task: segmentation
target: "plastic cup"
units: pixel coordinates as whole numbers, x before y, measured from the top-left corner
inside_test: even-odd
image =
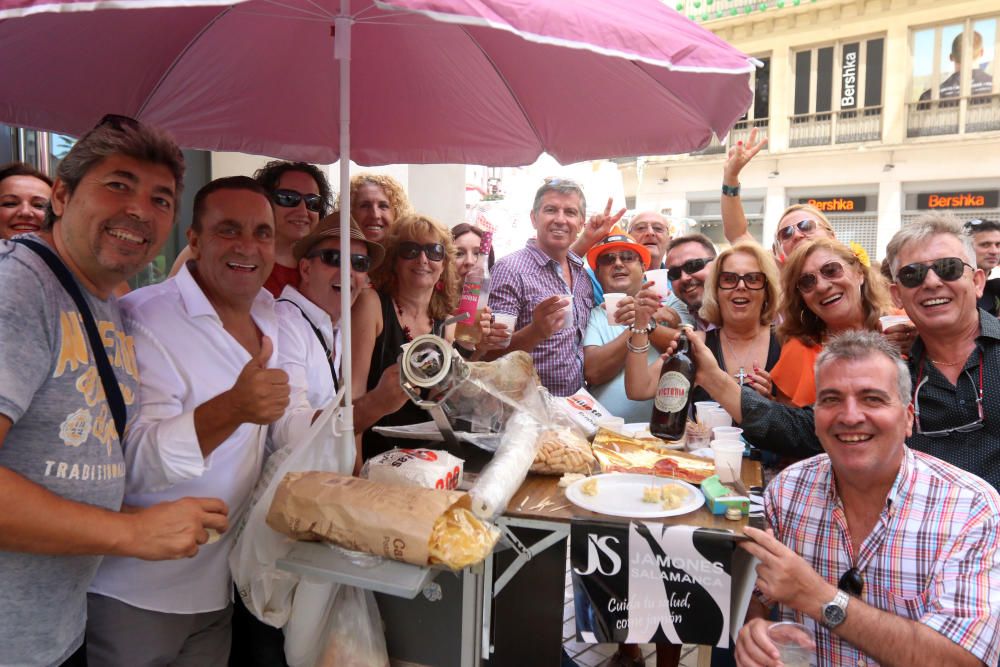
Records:
[[[882,332],[883,331],[894,326],[902,324],[912,324],[912,323],[909,317],[905,315],[887,315],[879,318]]]
[[[564,330],[573,328],[575,321],[573,303],[573,295],[562,295],[562,298],[568,300],[569,304],[564,309],[565,317],[562,328]]]
[[[712,428],[713,438],[718,441],[730,441],[741,442],[741,434],[743,433],[743,429],[732,426],[721,426]]]
[[[712,440],[711,447],[715,455],[715,462],[716,472],[721,482],[726,483],[736,482],[741,472],[744,447],[742,442]]]
[[[502,347],[506,348],[510,343],[512,335],[516,326],[517,316],[513,314],[501,313],[494,313],[494,322],[497,323],[504,324],[507,328],[507,338],[505,343],[503,343]]]
[[[733,425],[733,421],[730,415],[721,407],[708,408],[705,417],[705,424],[714,429],[716,427],[727,427]]]
[[[687,451],[692,451],[704,448],[709,446],[711,439],[711,433],[708,428],[701,424],[689,424],[686,432],[685,447]]]
[[[615,312],[619,303],[623,299],[628,295],[624,293],[605,293],[604,298],[607,315],[608,325],[617,325],[615,318]]]
[[[815,652],[815,645],[812,635],[804,625],[792,622],[780,622],[770,626],[767,631],[768,637],[778,650],[781,663],[787,667],[808,667]]]
[[[651,288],[662,300],[667,298],[671,295],[670,282],[667,275],[668,271],[665,269],[646,270],[645,274],[646,280],[656,283]]]
[[[705,422],[705,417],[709,408],[720,408],[720,403],[713,401],[699,401],[695,403],[696,417],[698,422],[704,424]]]

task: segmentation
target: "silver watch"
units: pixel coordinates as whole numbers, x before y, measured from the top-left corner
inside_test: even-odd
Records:
[[[822,612],[821,621],[824,626],[832,629],[839,625],[846,619],[847,611],[847,606],[850,598],[846,592],[838,590],[836,596],[822,607]]]

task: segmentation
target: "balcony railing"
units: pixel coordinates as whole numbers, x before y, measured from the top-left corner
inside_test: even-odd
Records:
[[[696,21],[703,21],[718,20],[754,14],[764,11],[769,12],[785,8],[816,3],[819,0],[664,0],[665,4],[675,9],[682,14]]]
[[[880,140],[882,133],[882,107],[868,107],[860,109],[850,109],[791,116],[790,121],[789,147],[827,146],[833,144],[855,143]]]
[[[914,102],[907,105],[907,137],[932,136],[983,132],[1000,130],[1000,94],[985,95]]]
[[[733,127],[729,134],[728,139],[726,143],[722,143],[717,137],[713,136],[709,145],[699,151],[692,152],[691,155],[699,156],[725,154],[734,145],[739,141],[747,141],[751,131],[754,127],[758,129],[758,138],[767,137],[769,122],[767,118],[762,119],[746,120],[738,121]]]

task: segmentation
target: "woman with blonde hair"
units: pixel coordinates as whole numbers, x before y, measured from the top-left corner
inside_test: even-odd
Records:
[[[798,245],[786,262],[782,272],[782,296],[779,310],[782,320],[777,330],[784,340],[781,358],[770,374],[780,398],[800,407],[812,404],[815,398],[813,366],[827,336],[849,330],[880,331],[879,318],[894,311],[885,280],[879,272],[860,260],[851,249],[832,239],[820,238]]]
[[[423,334],[433,333],[450,341],[454,340],[454,324],[445,326],[445,321],[458,306],[459,285],[455,252],[450,231],[437,221],[421,214],[410,214],[394,222],[385,240],[385,258],[371,276],[377,299],[359,300],[352,312],[352,352],[355,363],[353,375],[355,392],[360,396],[376,388],[385,374],[398,379],[397,362],[404,344]],[[405,400],[400,403],[379,405],[384,412],[374,425],[381,426],[407,425],[427,421],[428,415],[424,410]],[[363,458],[367,459],[394,447],[393,441],[368,430],[363,435]]]
[[[358,223],[367,239],[374,242],[384,243],[389,227],[394,221],[412,213],[411,205],[404,189],[398,181],[389,175],[369,172],[362,172],[353,176],[350,181],[350,193],[351,215]]]
[[[716,327],[706,332],[695,332],[691,335],[702,337],[721,368],[729,373],[742,385],[747,384],[769,399],[772,395],[772,384],[768,372],[776,363],[782,351],[773,325],[779,300],[779,276],[774,259],[757,243],[744,241],[722,251],[711,265],[706,279],[703,303],[698,315]],[[641,400],[653,398],[663,361],[659,359],[647,367],[639,355],[630,354],[626,360],[626,393],[631,400]],[[700,387],[695,389],[693,400],[709,400],[710,396]]]

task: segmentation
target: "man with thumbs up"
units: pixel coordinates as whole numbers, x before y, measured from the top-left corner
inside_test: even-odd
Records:
[[[278,303],[262,287],[274,264],[274,217],[267,192],[247,176],[215,179],[197,193],[188,238],[193,257],[173,279],[130,293],[122,302],[128,324],[132,326],[141,379],[139,416],[126,439],[126,504],[141,506],[186,495],[211,495],[223,499],[230,509],[230,522],[238,525],[258,478],[267,447],[278,448],[303,438],[315,413],[306,400],[305,361],[318,343],[293,305]],[[154,566],[133,558],[106,558],[89,591],[87,643],[89,662],[103,666],[176,665],[226,665],[230,646],[232,603],[228,556],[236,537],[231,530],[214,543],[204,546],[194,558]]]

